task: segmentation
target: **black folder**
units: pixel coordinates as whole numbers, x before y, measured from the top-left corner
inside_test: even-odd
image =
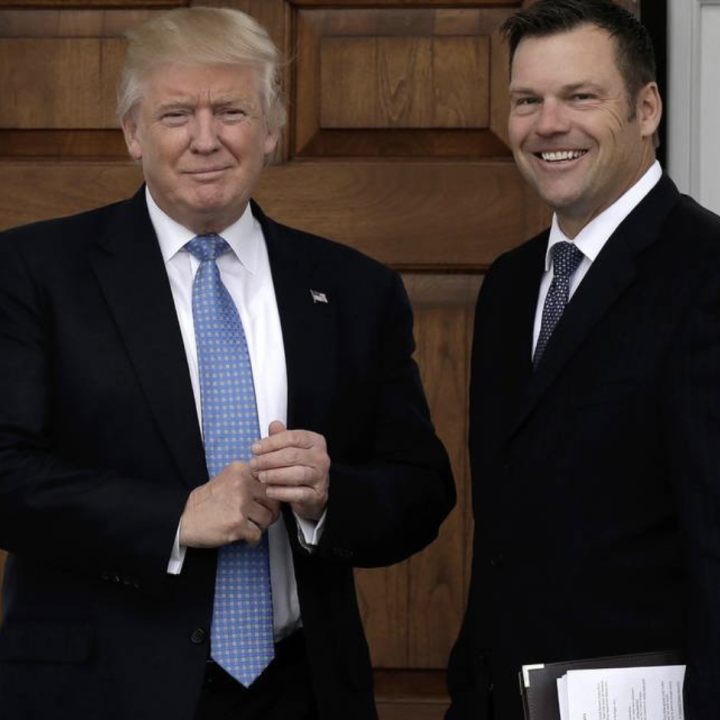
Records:
[[[524,665],[519,675],[520,689],[524,708],[525,720],[560,720],[560,714],[557,687],[557,680],[571,670],[581,670],[632,667],[643,667],[685,664],[682,653],[678,651],[659,651],[643,653],[604,657],[564,662],[530,665]]]

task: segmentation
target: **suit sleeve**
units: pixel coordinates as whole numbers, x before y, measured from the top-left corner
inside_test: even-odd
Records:
[[[690,309],[682,324],[669,364],[667,386],[668,435],[666,445],[670,454],[670,470],[676,486],[686,547],[689,574],[688,597],[687,671],[685,685],[686,720],[713,720],[720,716],[720,686],[717,681],[720,670],[720,269],[715,268],[700,298]]]
[[[410,304],[399,276],[394,275],[382,309],[385,317],[380,345],[381,362],[370,448],[367,462],[356,464],[332,461],[327,522],[317,553],[320,557],[331,557],[358,566],[372,567],[395,563],[422,549],[437,537],[440,525],[455,504],[455,490],[447,455],[432,426],[417,366],[412,358],[414,347]]]
[[[0,546],[10,552],[61,567],[94,575],[118,574],[148,588],[164,579],[179,518],[188,492],[98,469],[90,464],[84,468],[67,461],[53,443],[53,428],[49,420],[52,394],[51,364],[61,359],[53,357],[47,341],[49,313],[43,301],[43,288],[36,283],[21,252],[21,245],[4,237],[0,241]]]

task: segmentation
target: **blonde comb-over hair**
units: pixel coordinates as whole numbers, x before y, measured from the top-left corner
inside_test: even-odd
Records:
[[[121,122],[129,116],[143,95],[145,79],[152,71],[165,64],[250,66],[257,69],[264,115],[271,133],[279,131],[287,119],[280,86],[280,53],[263,27],[250,16],[240,11],[226,8],[193,7],[173,10],[153,18],[127,33],[128,47],[118,89],[117,116]]]

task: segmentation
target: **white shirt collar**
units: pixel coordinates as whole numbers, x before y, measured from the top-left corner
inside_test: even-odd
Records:
[[[249,202],[243,215],[234,223],[220,233],[229,245],[243,266],[250,272],[255,274],[258,267],[259,242],[263,235],[255,231],[258,224],[252,213]],[[166,264],[179,252],[183,251],[185,245],[196,236],[192,231],[186,228],[167,215],[157,204],[146,185],[146,200],[151,221],[156,233],[163,258]]]
[[[553,216],[545,262],[545,271],[549,272],[551,264],[551,256],[550,251],[553,245],[563,241],[574,242],[575,245],[592,264],[608,240],[623,221],[656,185],[662,177],[662,170],[659,162],[655,161],[638,182],[634,185],[614,203],[584,227],[574,240],[569,240],[560,227],[556,213]]]

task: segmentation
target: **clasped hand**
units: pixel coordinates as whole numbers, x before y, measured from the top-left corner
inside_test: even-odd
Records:
[[[324,436],[305,430],[287,430],[282,423],[276,421],[270,424],[269,435],[252,446],[253,456],[249,463],[234,462],[206,483],[191,492],[180,522],[180,544],[184,546],[212,548],[243,540],[253,547],[258,544],[267,528],[279,518],[281,501],[288,503],[299,517],[309,520],[320,520],[328,500],[330,458],[327,454]]]
[[[287,430],[281,422],[275,421],[269,426],[269,436],[252,445],[253,457],[249,464],[252,471],[266,490],[267,497],[273,500],[289,503],[296,515],[304,519],[318,521],[322,515],[328,502],[330,458],[327,453],[325,438],[319,434],[304,430]]]

